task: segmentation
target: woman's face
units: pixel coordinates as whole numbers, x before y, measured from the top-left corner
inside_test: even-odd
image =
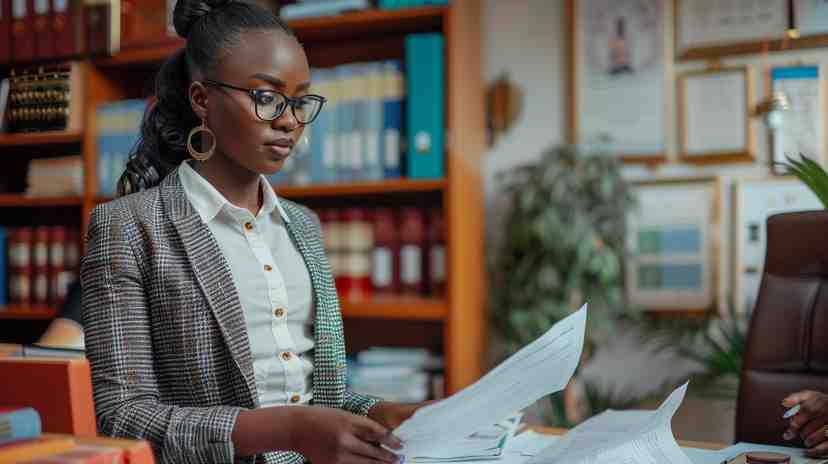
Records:
[[[216,156],[225,156],[237,164],[253,172],[269,175],[278,172],[303,133],[304,126],[297,121],[289,105],[278,118],[272,121],[265,121],[257,117],[254,101],[247,92],[223,87],[209,86],[201,89],[207,124],[216,136]],[[201,77],[244,88],[278,91],[291,98],[297,98],[308,94],[310,83],[310,73],[306,55],[296,39],[280,31],[249,31],[241,34],[240,45],[220,61],[211,73]],[[191,89],[191,96],[197,97]]]

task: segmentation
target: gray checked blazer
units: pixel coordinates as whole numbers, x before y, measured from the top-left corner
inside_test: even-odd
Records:
[[[157,459],[163,463],[206,463],[233,462],[236,458],[230,436],[239,410],[258,408],[258,397],[243,313],[229,267],[211,233],[187,199],[175,169],[158,186],[94,208],[87,238],[88,251],[81,264],[82,306],[88,360],[91,364],[94,396],[99,432],[109,436],[147,439],[152,445]],[[286,200],[282,204],[291,221],[286,226],[307,265],[316,297],[313,403],[364,415],[377,400],[345,391],[346,364],[341,314],[329,264],[324,253],[318,219],[310,210]],[[270,452],[256,457],[256,461],[270,463],[300,463],[304,458],[295,452]]]

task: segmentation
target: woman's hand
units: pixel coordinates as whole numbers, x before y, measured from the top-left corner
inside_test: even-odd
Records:
[[[401,403],[383,402],[381,401],[374,405],[368,412],[368,417],[381,424],[392,431],[398,427],[403,422],[413,415],[418,409],[434,402],[430,401],[419,403],[413,403],[409,404]]]
[[[828,457],[828,395],[814,391],[802,391],[792,394],[783,400],[783,406],[789,408],[799,405],[800,409],[790,420],[788,429],[783,436],[787,440],[791,440],[797,436],[801,437],[807,447],[806,454],[812,457]]]
[[[400,441],[391,435],[390,431],[372,419],[360,416],[338,409],[313,406],[296,407],[296,421],[283,426],[292,429],[292,449],[297,451],[314,463],[348,464],[391,463],[397,462],[398,456],[378,445],[383,444],[393,449],[401,448]]]

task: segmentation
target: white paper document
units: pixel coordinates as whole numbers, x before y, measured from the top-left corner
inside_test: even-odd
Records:
[[[411,417],[394,430],[394,434],[403,442],[404,448],[396,452],[407,461],[415,457],[438,453],[486,426],[496,423],[525,408],[543,396],[560,391],[567,385],[579,362],[583,348],[587,309],[585,304],[581,309],[557,323],[542,336],[513,355],[475,383],[448,398],[420,409]]]
[[[692,464],[680,448],[672,434],[671,419],[681,404],[687,389],[687,383],[673,392],[656,411],[619,411],[609,410],[584,422],[567,433],[560,441],[545,449],[541,453],[529,460],[529,464],[553,464],[557,463],[576,464],[654,464],[659,463]]]
[[[469,462],[501,459],[509,443],[513,438],[523,414],[518,413],[499,423],[485,427],[465,438],[434,450],[423,455],[419,455],[408,458],[406,462],[429,463]]]

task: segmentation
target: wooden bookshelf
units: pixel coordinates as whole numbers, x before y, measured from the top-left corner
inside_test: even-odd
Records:
[[[446,187],[446,180],[417,180],[399,179],[374,182],[366,182],[342,184],[315,185],[303,186],[276,186],[275,190],[279,195],[290,198],[332,197],[404,193],[421,192],[440,192]]]
[[[449,305],[445,300],[413,297],[402,297],[398,298],[388,297],[379,297],[374,299],[360,300],[342,300],[341,307],[343,318],[362,318],[408,320],[431,321],[443,321],[449,312]]]
[[[442,207],[446,222],[446,254],[448,274],[445,298],[383,298],[342,302],[343,317],[357,324],[387,324],[388,328],[409,324],[426,324],[434,330],[421,338],[425,346],[442,348],[446,364],[446,390],[452,394],[482,376],[486,337],[485,286],[483,244],[484,211],[481,157],[485,150],[484,93],[480,55],[481,31],[481,0],[453,0],[449,6],[384,11],[374,10],[289,22],[308,52],[311,67],[325,67],[348,63],[404,58],[404,38],[408,33],[443,32],[445,39],[445,114],[447,138],[445,158],[445,178],[437,180],[412,180],[406,179],[300,187],[276,186],[279,195],[319,208],[338,207],[345,204],[370,208],[379,204],[394,208],[416,205]],[[95,57],[83,61],[85,119],[82,133],[0,136],[0,146],[77,143],[81,145],[84,167],[84,194],[77,198],[32,199],[19,195],[0,195],[0,206],[79,206],[82,237],[86,235],[91,211],[99,203],[111,200],[98,194],[95,108],[103,103],[145,96],[158,64],[184,45],[182,40],[172,39],[152,46],[129,49],[110,57]],[[55,312],[7,308],[5,317],[50,319]],[[33,225],[31,212],[23,210],[5,224]],[[362,346],[372,343],[369,331],[359,341]],[[0,170],[5,157],[0,155]]]
[[[0,147],[28,146],[43,145],[66,144],[76,144],[81,142],[83,134],[79,131],[56,131],[52,132],[17,133],[11,134],[0,134]]]
[[[369,10],[349,13],[337,16],[322,17],[291,21],[289,25],[303,42],[332,41],[345,41],[389,34],[402,34],[435,30],[439,30],[443,24],[443,20],[449,9],[448,7],[421,7],[388,11],[380,10]]]
[[[434,30],[440,30],[449,7],[423,7],[398,10],[386,11],[373,9],[364,11],[346,13],[342,15],[299,20],[289,22],[290,27],[304,44],[329,41],[341,42],[356,39],[363,39],[391,34],[396,35]],[[179,38],[172,38],[168,41],[150,47],[132,48],[112,56],[94,59],[95,66],[103,67],[120,67],[134,65],[143,65],[161,62],[184,46],[185,41]]]
[[[72,206],[81,206],[83,202],[82,197],[78,196],[45,197],[29,196],[23,194],[0,194],[0,207],[49,207]]]
[[[0,320],[47,320],[55,318],[59,312],[55,308],[40,306],[0,306]]]

